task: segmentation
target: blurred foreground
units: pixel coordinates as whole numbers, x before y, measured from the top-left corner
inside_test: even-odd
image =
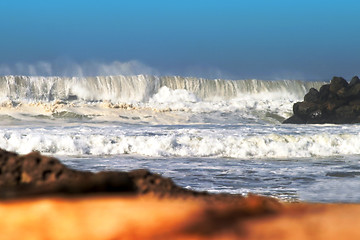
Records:
[[[25,155],[0,150],[0,225],[1,239],[78,239],[207,239],[343,239],[360,239],[359,221],[360,217],[360,204],[322,204],[300,203],[282,203],[272,198],[253,195],[246,196],[226,194],[212,194],[205,192],[198,192],[182,188],[176,185],[169,179],[145,170],[136,170],[128,172],[101,172],[97,173],[78,171],[68,168],[55,158],[43,156],[36,152]]]
[[[189,199],[160,198],[148,196],[137,197],[99,196],[96,197],[58,198],[45,198],[22,200],[13,200],[0,203],[0,225],[1,239],[163,239],[328,239],[360,239],[360,232],[358,223],[360,219],[360,205],[330,204],[299,204],[293,203],[281,204],[272,199],[255,196],[224,202],[217,201],[211,202],[193,198]]]

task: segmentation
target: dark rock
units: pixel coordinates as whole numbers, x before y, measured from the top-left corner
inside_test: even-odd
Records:
[[[346,101],[337,99],[333,99],[335,100],[328,101],[323,104],[324,109],[326,109],[328,113],[332,113],[335,109],[341,106],[346,104]]]
[[[342,106],[336,109],[335,112],[336,116],[339,118],[347,119],[348,121],[356,117],[355,114],[354,110],[354,106],[350,106],[346,105],[344,106]]]
[[[205,192],[198,192],[185,189],[178,186],[169,178],[165,178],[157,174],[152,173],[147,170],[138,170],[127,172],[103,172],[95,173],[83,171],[79,171],[68,168],[55,158],[43,156],[36,152],[25,155],[20,155],[0,149],[0,198],[7,198],[30,197],[56,195],[72,195],[121,193],[122,194],[152,194],[160,197],[164,196],[181,197],[208,196],[209,194]]]
[[[312,113],[318,109],[319,109],[319,105],[315,103],[309,102],[298,102],[293,105],[293,110],[294,114],[300,117],[305,118],[306,118]]]
[[[348,87],[346,92],[345,93],[343,97],[346,98],[352,99],[359,98],[360,96],[360,83],[355,83],[357,84],[354,84]]]
[[[80,173],[76,171],[72,170],[61,164],[58,160],[54,158],[41,156],[38,152],[34,152],[27,155],[20,156],[13,153],[2,150],[0,150],[0,186],[16,186],[22,184],[29,184],[40,185],[56,181],[71,180],[75,180],[81,177],[91,174],[91,173],[82,172]]]
[[[359,84],[360,82],[360,80],[358,76],[354,76],[351,80],[349,84],[349,86],[354,86],[352,85]]]
[[[350,123],[360,123],[360,80],[356,75],[349,85],[346,80],[340,77],[333,77],[330,83],[322,86],[319,91],[312,88],[304,97],[304,101],[295,103],[293,106],[293,116],[283,122],[284,123],[304,124],[305,123],[312,124],[333,123],[337,124]]]
[[[188,193],[192,193],[196,195],[195,192],[190,191],[179,187],[169,178],[165,178],[157,174],[154,174],[144,169],[139,169],[141,170],[136,170],[129,172],[129,177],[131,178],[135,185],[138,193],[142,194],[151,193],[155,194],[159,196],[165,196],[170,194],[174,196],[175,195],[180,195]]]
[[[351,106],[355,106],[353,105],[357,106],[356,105],[359,106],[360,106],[360,99],[355,99],[357,100],[350,101],[349,104]]]
[[[340,77],[333,77],[330,83],[330,88],[329,90],[334,93],[335,93],[339,90],[344,87],[347,87],[348,85],[348,83],[344,78]]]
[[[307,123],[306,120],[303,119],[296,115],[294,115],[289,118],[283,121],[283,124],[288,124],[286,123],[295,124],[305,124]]]
[[[326,84],[322,86],[321,85],[319,92],[319,97],[321,101],[325,101],[329,98],[330,92],[330,84]]]
[[[348,93],[347,88],[344,87],[340,89],[336,92],[336,94],[338,97],[338,99],[344,99],[346,98]]]
[[[304,101],[308,102],[312,102],[314,103],[319,102],[320,99],[320,95],[319,91],[314,88],[311,88],[308,93],[304,96]]]

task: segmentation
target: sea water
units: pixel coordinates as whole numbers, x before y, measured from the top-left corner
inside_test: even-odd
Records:
[[[311,87],[319,89],[323,82],[288,80],[267,81],[257,80],[216,80],[170,76],[164,77],[140,75],[133,76],[73,77],[50,77],[6,76],[0,77],[0,148],[24,154],[34,151],[58,157],[63,163],[75,169],[95,171],[112,170],[128,170],[144,168],[171,178],[179,185],[194,190],[243,194],[254,193],[275,197],[287,201],[340,202],[360,202],[360,161],[360,125],[296,125],[280,124],[284,119],[292,115],[292,105],[301,99]]]

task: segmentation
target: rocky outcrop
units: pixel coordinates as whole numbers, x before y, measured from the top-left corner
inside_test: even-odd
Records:
[[[300,124],[321,124],[328,123],[341,124],[360,123],[360,79],[356,76],[348,83],[343,77],[333,77],[330,83],[322,86],[319,90],[312,88],[309,91],[304,97],[304,101],[295,103],[293,106],[293,116],[285,120],[283,123]]]
[[[176,185],[172,180],[150,172],[144,169],[135,170],[128,172],[100,172],[96,173],[83,171],[79,171],[68,168],[55,158],[43,156],[39,153],[35,152],[25,155],[20,155],[0,149],[0,198],[11,198],[56,195],[77,195],[105,193],[118,193],[130,195],[149,194],[161,197],[175,197],[200,196],[211,195],[204,192],[197,192],[182,188]]]

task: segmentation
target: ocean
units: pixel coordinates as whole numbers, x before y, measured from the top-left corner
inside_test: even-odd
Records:
[[[171,76],[165,77],[138,75],[134,76],[65,77],[0,76],[0,148],[24,154],[34,151],[57,157],[65,164],[75,169],[95,171],[112,170],[128,171],[132,169],[145,168],[170,178],[182,187],[202,191],[243,194],[254,193],[278,198],[284,201],[334,202],[360,202],[360,160],[360,125],[291,125],[280,123],[292,115],[292,104],[301,100],[310,88],[320,88],[325,82],[289,80],[219,80]]]

